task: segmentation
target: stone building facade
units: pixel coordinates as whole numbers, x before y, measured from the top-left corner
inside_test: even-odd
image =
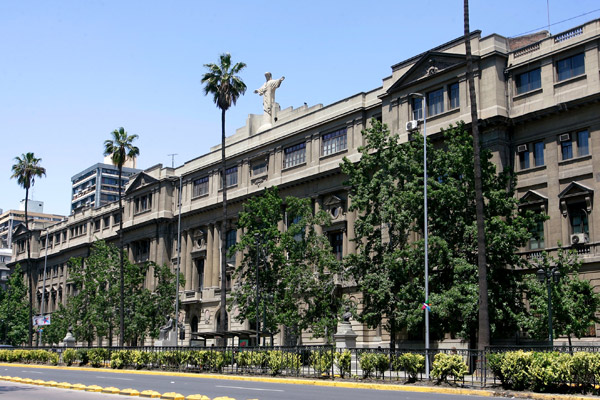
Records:
[[[547,214],[550,218],[537,228],[543,239],[533,240],[521,251],[525,257],[537,257],[542,249],[554,252],[559,242],[577,249],[585,261],[581,272],[597,289],[600,283],[600,225],[594,192],[600,189],[600,56],[600,19],[556,35],[544,32],[511,40],[496,34],[482,37],[480,30],[471,33],[478,111],[484,146],[492,150],[494,162],[500,167],[514,168],[518,175],[518,196],[523,205]],[[281,194],[311,198],[315,209],[325,209],[332,213],[333,224],[320,230],[330,238],[340,256],[355,252],[353,239],[355,213],[348,211],[349,200],[339,165],[344,156],[356,162],[359,158],[358,148],[362,143],[361,130],[367,128],[371,118],[380,119],[403,140],[409,140],[412,130],[422,128],[423,104],[417,92],[427,97],[427,136],[440,137],[440,130],[457,121],[471,122],[466,75],[465,47],[461,37],[392,66],[391,76],[383,78],[382,86],[341,100],[333,104],[277,109],[277,119],[270,129],[259,131],[262,115],[250,115],[245,126],[226,139],[228,197],[230,226],[235,227],[236,217],[245,200],[274,185],[279,186]],[[218,327],[220,283],[220,246],[227,246],[239,238],[240,232],[234,229],[226,232],[226,243],[220,243],[220,232],[226,226],[222,213],[220,183],[220,144],[176,169],[155,165],[131,178],[124,200],[124,238],[130,259],[138,263],[150,260],[175,266],[177,261],[177,220],[181,210],[181,269],[187,280],[181,296],[186,336],[185,343],[211,344]],[[48,264],[53,270],[49,285],[65,300],[71,292],[66,262],[72,256],[85,256],[94,240],[103,239],[116,244],[118,224],[117,203],[112,203],[101,207],[84,209],[69,216],[66,220],[36,233],[31,255],[42,267],[44,250],[48,247]],[[375,347],[389,343],[389,335],[380,329],[371,330],[353,321],[358,346]],[[247,323],[239,324],[228,314],[228,331],[240,338],[252,337],[252,329]],[[15,245],[14,260],[23,260],[25,254]],[[275,339],[276,344],[286,343],[285,335],[281,333]],[[145,283],[151,288],[154,284],[151,270]],[[595,340],[597,330],[591,329],[587,340]],[[180,179],[182,186],[182,206],[178,206]],[[231,272],[239,257],[228,260]],[[47,309],[51,312],[56,306],[57,298]],[[302,343],[312,343],[306,335]],[[42,284],[38,278],[38,294]]]

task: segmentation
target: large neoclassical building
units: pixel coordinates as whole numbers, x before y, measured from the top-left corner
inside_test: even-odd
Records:
[[[558,242],[576,248],[583,258],[582,274],[596,287],[600,286],[600,207],[595,191],[600,189],[600,19],[555,35],[545,32],[511,39],[495,34],[482,37],[480,30],[471,33],[478,111],[484,146],[492,150],[496,165],[515,169],[518,176],[517,194],[523,205],[547,214],[549,219],[537,227],[540,239],[532,240],[522,251],[524,257],[536,257],[542,250],[555,251]],[[276,184],[282,194],[311,198],[315,209],[324,209],[332,213],[332,225],[321,228],[339,257],[353,252],[354,213],[348,211],[348,196],[339,164],[344,156],[356,162],[362,139],[361,132],[373,117],[382,121],[403,140],[408,140],[412,130],[422,128],[423,102],[414,92],[427,96],[427,135],[439,135],[440,129],[458,121],[471,122],[466,74],[465,46],[462,36],[391,66],[391,75],[382,78],[382,85],[331,104],[279,109],[275,103],[270,116],[254,115],[226,141],[229,226],[235,227],[236,217],[245,200]],[[235,229],[226,232],[226,243],[220,243],[220,232],[225,226],[221,205],[220,172],[221,150],[220,145],[174,169],[158,164],[132,177],[125,192],[123,236],[130,260],[141,263],[150,260],[175,266],[177,261],[178,215],[181,210],[181,268],[186,280],[181,296],[186,342],[211,344],[218,330],[220,291],[220,248],[234,243],[241,233]],[[46,289],[47,310],[51,312],[72,293],[67,262],[72,257],[86,256],[95,239],[118,243],[118,207],[116,202],[101,207],[79,209],[65,221],[35,231],[31,254],[39,272],[35,277],[39,303],[42,291]],[[375,347],[389,343],[389,335],[380,329],[370,330],[353,321],[358,346]],[[239,324],[228,314],[228,332],[235,338],[253,337],[249,324]],[[13,262],[24,261],[26,254],[22,235],[14,249]],[[49,280],[43,289],[41,275],[47,248]],[[229,259],[227,286],[231,286],[230,275],[240,257]],[[276,345],[288,342],[284,332],[275,337]],[[182,205],[179,211],[178,202],[180,177],[182,181]],[[590,329],[588,341],[597,337],[596,329]],[[149,274],[146,284],[151,288],[154,282]]]

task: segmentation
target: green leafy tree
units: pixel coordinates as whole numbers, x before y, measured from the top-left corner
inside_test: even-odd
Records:
[[[365,144],[358,149],[362,156],[356,164],[345,158],[341,167],[348,178],[347,182],[352,202],[351,211],[359,211],[355,224],[356,253],[348,256],[346,261],[348,272],[355,281],[363,297],[358,318],[372,328],[381,324],[391,335],[390,347],[394,350],[397,333],[406,328],[411,331],[418,331],[421,319],[419,305],[423,300],[423,266],[414,258],[419,242],[410,241],[410,234],[415,228],[418,210],[422,210],[422,180],[422,151],[417,144],[418,140],[401,144],[397,135],[391,134],[386,126],[373,118],[370,128],[362,132]]]
[[[226,232],[228,231],[227,204],[227,195],[225,141],[225,130],[226,112],[231,106],[236,104],[238,98],[246,92],[246,86],[238,74],[247,66],[242,61],[232,65],[230,53],[220,54],[220,59],[218,64],[209,63],[204,65],[208,70],[203,76],[201,81],[204,85],[205,96],[211,94],[216,105],[221,111],[221,178],[223,213],[224,222],[221,231],[221,243],[226,243]],[[227,250],[225,246],[221,246],[221,292],[220,315],[223,316],[220,320],[220,325],[218,329],[223,332],[225,331],[226,316],[226,295],[227,269],[226,254]]]
[[[6,291],[0,290],[0,337],[2,338],[0,342],[10,344],[14,346],[24,344],[28,338],[28,323],[27,325],[28,313],[27,290],[25,283],[25,277],[21,269],[20,264],[17,264],[13,270],[9,278]]]
[[[125,327],[124,326],[124,267],[123,244],[123,218],[122,195],[122,169],[127,159],[133,159],[140,155],[139,148],[132,144],[139,136],[135,134],[130,136],[122,127],[112,132],[112,138],[104,141],[104,156],[110,156],[113,163],[118,168],[118,187],[119,191],[118,195],[119,209],[119,238],[120,258],[120,274],[119,278],[120,286],[120,344],[123,345]]]
[[[165,316],[173,314],[175,306],[175,301],[179,301],[179,298],[176,299],[176,274],[165,264],[160,265],[150,261],[149,265],[153,270],[153,274],[156,284],[154,289],[151,294],[150,303],[154,308],[149,312],[150,322],[150,326],[149,335],[154,338],[158,338],[160,331],[160,326],[164,325]],[[180,285],[185,285],[185,279],[182,273],[180,273],[179,280]]]
[[[15,158],[16,163],[12,167],[12,173],[11,178],[17,179],[18,184],[24,188],[26,192],[25,201],[25,207],[24,211],[26,232],[27,264],[27,270],[29,289],[29,324],[28,345],[32,346],[33,328],[33,273],[31,263],[30,236],[28,216],[28,199],[29,189],[35,184],[35,178],[45,176],[47,171],[40,164],[42,158],[36,158],[33,152],[29,152]]]
[[[256,286],[258,278],[259,293],[258,318],[266,320],[263,329],[273,333],[279,330],[280,324],[288,327],[297,335],[301,330],[309,329],[315,337],[330,337],[334,333],[342,303],[335,280],[335,274],[340,270],[340,264],[336,258],[326,237],[317,233],[315,227],[329,223],[329,216],[323,210],[313,215],[310,200],[286,196],[285,201],[279,196],[278,189],[274,187],[266,190],[262,195],[251,198],[244,205],[244,209],[239,215],[238,226],[244,233],[240,241],[229,252],[242,254],[243,258],[234,275],[233,305],[239,309],[237,319],[241,322],[245,320],[256,322],[257,300]],[[284,230],[278,228],[285,225]]]
[[[55,345],[62,341],[66,334],[70,325],[69,322],[71,319],[68,314],[68,308],[63,305],[64,304],[59,304],[58,309],[51,314],[51,324],[43,327],[43,340],[45,344]]]
[[[551,287],[553,326],[554,335],[567,335],[570,346],[572,337],[580,338],[585,335],[594,324],[600,322],[597,313],[600,309],[600,294],[595,293],[590,281],[579,277],[579,271],[582,263],[581,259],[575,250],[569,250],[559,247],[556,257],[550,255],[546,252],[542,252],[542,257],[531,264],[534,270],[543,269],[547,271],[558,270],[559,274],[557,281],[553,281]],[[535,338],[540,339],[548,339],[548,296],[546,283],[540,283],[535,273],[526,277],[527,298],[529,305],[529,311],[522,320],[522,325],[525,331]]]
[[[477,216],[472,212],[476,207],[476,185],[472,164],[474,147],[471,136],[462,123],[443,131],[444,147],[433,151],[429,173],[429,193],[432,275],[432,287],[436,289],[431,297],[434,315],[434,327],[438,335],[449,332],[473,342],[479,337],[480,309],[479,237]],[[489,150],[481,150],[482,191],[485,202],[485,226],[488,293],[490,310],[489,321],[492,336],[497,337],[509,336],[518,330],[518,319],[524,308],[522,302],[522,278],[515,268],[524,266],[525,262],[518,252],[531,236],[529,232],[538,221],[545,219],[541,214],[518,214],[518,202],[515,196],[516,177],[508,170],[497,172]]]
[[[371,327],[381,324],[391,333],[393,347],[396,332],[406,329],[410,337],[421,337],[423,328],[424,258],[423,227],[423,161],[422,136],[416,133],[413,141],[402,143],[379,122],[372,120],[372,127],[363,132],[365,144],[360,150],[362,159],[356,163],[345,160],[341,170],[348,175],[353,208],[359,212],[355,227],[358,253],[347,258],[348,268],[363,296],[359,317]],[[431,329],[433,336],[440,338],[447,332],[471,341],[477,337],[479,308],[477,219],[475,213],[475,194],[472,137],[462,124],[443,131],[443,146],[435,147],[427,141],[428,167],[428,210],[430,283]],[[518,329],[518,316],[522,310],[520,276],[510,267],[521,266],[524,261],[515,253],[530,238],[529,230],[540,216],[529,214],[523,216],[517,214],[517,202],[514,196],[515,178],[510,172],[497,173],[489,151],[482,151],[482,173],[484,197],[486,201],[488,278],[492,284],[489,291],[493,331],[495,335],[512,334]]]

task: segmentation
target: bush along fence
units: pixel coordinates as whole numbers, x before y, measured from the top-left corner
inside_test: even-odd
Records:
[[[425,379],[425,352],[405,349],[391,352],[387,349],[339,349],[329,346],[307,346],[303,347],[277,347],[257,348],[247,347],[207,348],[171,347],[31,349],[0,350],[0,362],[32,363],[73,366],[106,367],[116,369],[147,369],[175,371],[305,377],[332,379],[394,380],[409,383]],[[472,350],[440,349],[429,350],[430,378],[435,382],[446,382],[463,386],[483,386],[500,383],[505,389],[573,393],[600,393],[598,386],[600,382],[600,347],[589,347],[573,352],[548,351],[548,348],[531,351],[500,349],[489,349],[485,352]]]

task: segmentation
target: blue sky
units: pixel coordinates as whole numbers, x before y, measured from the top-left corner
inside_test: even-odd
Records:
[[[391,65],[462,35],[463,31],[462,0],[329,1],[275,2],[234,0],[222,3],[201,1],[71,0],[0,1],[0,134],[2,145],[0,155],[0,209],[17,209],[24,192],[10,176],[14,156],[33,151],[47,170],[47,177],[36,181],[32,198],[45,201],[45,212],[67,214],[70,206],[70,177],[102,159],[103,141],[119,126],[140,136],[137,143],[141,152],[137,167],[146,168],[159,163],[171,165],[170,153],[177,153],[174,164],[179,165],[208,151],[209,147],[220,143],[220,114],[210,98],[204,96],[200,80],[206,63],[216,62],[220,53],[230,52],[234,61],[244,61],[248,66],[241,74],[249,90],[227,114],[227,135],[244,125],[248,113],[262,114],[262,99],[252,91],[262,85],[266,70],[286,78],[276,95],[281,107],[321,104],[326,105],[354,94],[380,87],[382,78],[391,75]],[[598,1],[530,0],[471,0],[471,30],[480,29],[484,36],[494,33],[511,36],[546,27],[548,2],[552,34],[600,17]]]

